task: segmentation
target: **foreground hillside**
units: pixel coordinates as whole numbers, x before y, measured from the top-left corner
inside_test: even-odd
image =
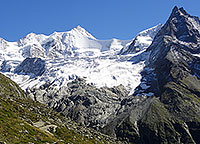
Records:
[[[16,83],[7,78],[0,73],[0,91],[1,95],[0,100],[0,141],[6,143],[66,143],[120,143],[113,139],[103,135],[93,130],[85,128],[65,118],[58,113],[44,105],[34,101],[27,96],[19,87]]]

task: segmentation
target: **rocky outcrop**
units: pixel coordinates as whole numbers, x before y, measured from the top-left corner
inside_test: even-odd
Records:
[[[122,101],[128,96],[128,92],[126,90],[122,85],[116,86],[112,88],[97,88],[91,84],[87,84],[85,80],[80,78],[76,78],[75,80],[67,84],[67,86],[59,88],[56,88],[52,85],[47,83],[42,85],[39,89],[33,88],[26,91],[31,94],[36,100],[46,104],[55,109],[59,112],[63,113],[65,116],[70,118],[75,121],[80,123],[83,125],[95,128],[96,129],[102,128],[106,124],[108,123],[110,119],[114,118],[122,107]]]
[[[37,44],[31,44],[33,45],[28,45],[23,48],[22,51],[22,56],[26,58],[36,58],[34,57],[41,58],[45,58],[45,50],[41,45]]]
[[[23,74],[32,75],[33,77],[35,76],[39,76],[43,74],[45,70],[45,61],[40,58],[27,58],[22,62],[15,68],[14,72],[18,74]]]

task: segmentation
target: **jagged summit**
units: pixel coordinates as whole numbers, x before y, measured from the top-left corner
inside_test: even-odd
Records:
[[[175,6],[168,20],[164,26],[163,27],[160,34],[165,35],[171,36],[176,39],[185,42],[191,42],[198,43],[200,40],[199,38],[200,34],[200,21],[198,17],[192,16],[185,11],[183,7],[179,8],[176,6]]]
[[[179,8],[176,6],[175,6],[172,11],[171,16],[183,14],[184,15],[189,15],[185,10],[183,7]]]
[[[198,17],[194,16],[192,16],[186,12],[183,8],[174,7],[170,16],[168,20],[157,34],[154,39],[151,45],[148,49],[148,51],[153,50],[150,57],[150,61],[153,63],[155,61],[159,58],[161,58],[172,48],[171,45],[175,44],[179,45],[179,49],[181,50],[185,50],[194,54],[196,54],[200,52],[199,41],[200,43],[200,21]]]

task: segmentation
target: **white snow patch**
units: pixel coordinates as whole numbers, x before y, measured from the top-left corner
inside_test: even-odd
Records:
[[[200,54],[192,54],[193,56],[200,57]]]

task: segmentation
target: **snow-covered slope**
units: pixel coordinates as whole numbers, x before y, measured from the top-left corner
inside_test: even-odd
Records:
[[[23,38],[16,42],[8,42],[0,38],[0,52],[1,72],[2,72],[15,81],[24,89],[35,87],[38,87],[47,82],[54,83],[55,87],[63,86],[77,77],[82,77],[86,79],[88,83],[92,83],[98,87],[106,86],[110,87],[122,84],[133,94],[135,88],[140,84],[141,77],[140,73],[143,69],[145,65],[145,61],[149,54],[145,54],[145,58],[140,59],[140,55],[144,52],[140,51],[126,55],[117,55],[124,47],[128,47],[132,42],[131,40],[120,40],[116,39],[106,40],[98,40],[83,28],[77,25],[77,27],[67,32],[55,32],[48,36],[40,34],[39,35],[32,33],[29,34]],[[142,51],[148,47],[142,43],[151,43],[152,39],[148,39],[147,35],[151,38],[153,28],[138,34],[141,40],[137,42]],[[40,75],[35,75],[36,71],[31,67],[35,67],[41,70]],[[41,69],[36,66],[40,61],[44,67]],[[31,62],[33,64],[27,64],[27,62]],[[36,57],[41,59],[33,59]],[[29,72],[34,71],[33,74]],[[27,70],[23,70],[24,67]]]
[[[49,59],[56,58],[76,57],[79,56],[96,56],[100,55],[103,51],[113,50],[117,50],[119,51],[126,43],[126,42],[115,39],[103,41],[98,40],[83,28],[79,26],[77,26],[77,27],[67,32],[55,32],[49,36],[41,35],[37,35],[33,33],[31,33],[26,36],[18,41],[18,46],[23,48],[21,49],[23,57],[32,57],[51,58]]]
[[[138,34],[133,41],[129,44],[125,45],[123,49],[121,49],[120,54],[127,54],[139,52],[139,51],[147,49],[151,44],[155,36],[160,29],[161,29],[162,25],[163,24],[159,24],[159,25],[153,27],[149,29],[143,31]]]

